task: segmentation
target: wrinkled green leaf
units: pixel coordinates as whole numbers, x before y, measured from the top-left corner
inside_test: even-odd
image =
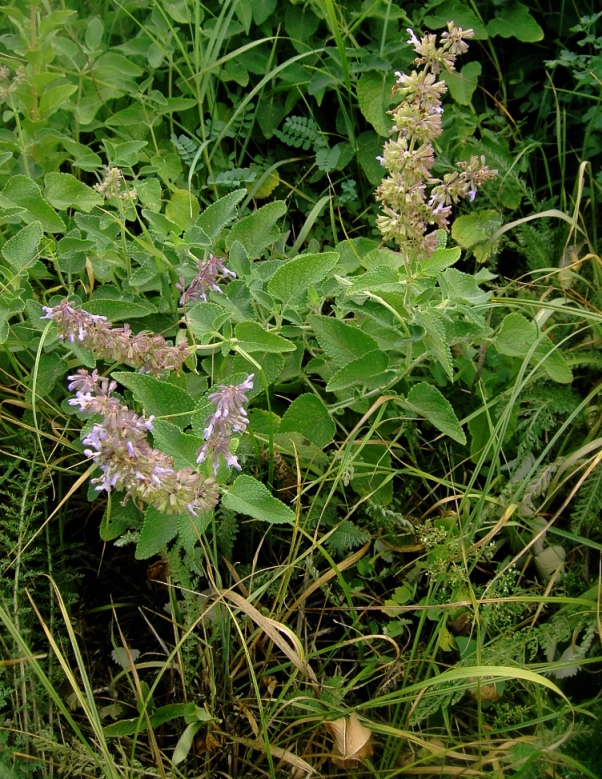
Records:
[[[287,208],[284,201],[274,201],[262,207],[249,216],[242,219],[233,226],[226,237],[226,246],[228,250],[237,239],[244,247],[249,259],[256,259],[260,257],[266,247],[275,242],[281,233],[275,223],[285,215]],[[199,218],[199,226],[202,226]]]
[[[372,380],[384,372],[388,366],[388,357],[385,352],[378,350],[373,350],[354,360],[338,370],[330,380],[326,387],[327,391],[332,392],[339,391],[354,386],[362,386],[368,384],[372,384]],[[386,383],[387,379],[383,381]]]
[[[337,367],[341,367],[369,352],[378,349],[378,344],[373,338],[357,328],[347,324],[341,320],[330,317],[310,315],[308,321],[315,333],[320,346]]]
[[[146,510],[145,515],[144,522],[136,548],[135,556],[137,560],[147,559],[160,552],[163,547],[171,540],[175,537],[178,531],[178,514],[168,515],[158,511],[157,509],[151,506]]]
[[[147,414],[162,418],[167,416],[170,422],[183,429],[190,421],[190,413],[194,410],[196,403],[188,393],[180,387],[165,381],[161,381],[148,375],[132,372],[117,371],[111,374],[114,379],[133,392],[135,400],[143,406]]]
[[[386,138],[390,136],[392,124],[392,119],[387,113],[387,109],[391,101],[391,89],[396,80],[393,73],[388,74],[377,71],[369,71],[362,74],[357,84],[357,94],[359,107],[364,117],[374,128],[379,135]]]
[[[15,205],[24,208],[25,212],[21,217],[29,223],[39,220],[44,231],[52,233],[65,232],[65,225],[62,219],[43,197],[40,187],[28,177],[18,174],[9,179],[2,192],[2,198],[10,202],[5,204],[0,201],[0,205]]]
[[[240,348],[247,352],[261,352],[280,353],[294,351],[297,347],[286,339],[274,333],[266,331],[259,323],[250,321],[237,324],[235,331],[235,335],[239,342]]]
[[[294,523],[295,519],[295,513],[281,501],[273,497],[265,485],[249,475],[243,474],[238,477],[232,486],[222,497],[222,506],[237,512],[271,524]]]
[[[48,202],[57,209],[62,210],[73,208],[87,212],[91,211],[94,207],[103,204],[103,199],[97,191],[76,179],[73,175],[66,173],[53,172],[46,175],[45,180],[45,196]]]
[[[279,433],[294,432],[299,432],[308,440],[319,448],[323,448],[331,442],[336,431],[336,426],[327,408],[320,398],[312,393],[306,393],[296,398],[287,409],[282,418],[279,428]]]
[[[466,437],[453,408],[449,402],[436,387],[424,381],[412,387],[406,399],[413,410],[425,418],[436,428],[461,444],[466,444]]]
[[[487,23],[487,31],[491,37],[500,36],[504,38],[513,37],[523,42],[534,42],[541,41],[544,36],[543,30],[533,17],[529,8],[521,2],[514,2],[504,6],[502,12],[497,12],[496,17]]]
[[[15,272],[20,272],[33,262],[36,257],[39,244],[43,235],[43,231],[40,222],[33,222],[22,229],[5,243],[2,249],[2,254],[4,258]]]
[[[269,294],[281,300],[285,309],[295,300],[300,298],[307,290],[309,286],[317,283],[326,277],[336,267],[339,257],[338,252],[325,252],[325,253],[301,255],[289,261],[277,270],[268,284],[268,290]]]

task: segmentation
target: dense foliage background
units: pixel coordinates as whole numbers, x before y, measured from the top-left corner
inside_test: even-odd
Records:
[[[140,0],[15,2],[0,8],[0,391],[2,523],[0,577],[0,777],[135,777],[396,775],[594,778],[600,776],[600,572],[602,488],[600,191],[602,186],[602,14],[595,3],[438,0],[417,3],[266,0]],[[407,29],[440,35],[450,21],[475,33],[456,70],[442,74],[447,88],[433,174],[441,179],[475,155],[498,172],[473,199],[460,202],[433,255],[412,255],[381,239],[377,190],[387,172],[379,160],[403,94],[391,92],[400,74],[417,68]],[[211,462],[197,462],[217,388],[255,379],[248,396],[248,429],[231,444],[243,472],[220,465],[215,474],[222,498],[213,512],[171,512],[94,489],[95,468],[82,442],[101,418],[78,413],[66,377],[83,368],[116,380],[115,397],[139,415],[154,415],[151,444],[182,469],[211,478]],[[78,309],[115,324],[126,341],[148,331],[189,352],[180,372],[138,373],[139,362],[95,353],[88,340],[64,340],[46,313],[66,298]],[[182,295],[213,255],[229,270],[206,298]]]

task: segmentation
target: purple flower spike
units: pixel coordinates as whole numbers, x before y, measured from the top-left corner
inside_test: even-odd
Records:
[[[198,273],[186,289],[184,276],[179,281],[175,286],[182,292],[179,302],[181,306],[200,300],[207,303],[207,291],[212,290],[222,295],[222,291],[216,282],[225,280],[228,276],[236,278],[236,274],[225,267],[225,259],[216,257],[211,253],[206,261],[199,260],[198,265]]]
[[[81,309],[75,309],[69,304],[68,299],[53,307],[44,307],[45,314],[41,319],[50,319],[56,324],[59,339],[73,342],[77,341],[101,358],[111,362],[120,362],[140,369],[141,373],[148,373],[159,376],[166,371],[181,370],[183,364],[193,350],[187,343],[174,346],[169,345],[162,336],[143,332],[134,335],[127,324],[122,327],[114,327],[104,316],[91,314]]]
[[[217,405],[214,413],[207,418],[204,433],[206,443],[199,449],[197,462],[201,463],[211,456],[214,475],[216,474],[220,463],[220,455],[224,457],[227,465],[240,470],[237,457],[230,452],[230,443],[234,432],[241,433],[245,432],[248,424],[247,412],[244,407],[247,401],[246,393],[252,389],[254,374],[250,374],[240,385],[218,385],[217,390],[208,396],[209,401]]]
[[[187,511],[194,515],[211,509],[217,504],[218,496],[217,486],[213,479],[205,477],[190,468],[176,469],[172,458],[151,446],[147,438],[148,431],[152,429],[153,417],[139,416],[112,396],[117,384],[106,378],[82,369],[75,375],[69,377],[69,388],[76,390],[76,396],[68,402],[77,406],[84,412],[98,414],[102,417],[102,422],[94,425],[83,440],[85,456],[96,462],[103,475],[94,480],[97,491],[123,490],[138,505],[145,503],[155,506],[158,510],[169,514]]]

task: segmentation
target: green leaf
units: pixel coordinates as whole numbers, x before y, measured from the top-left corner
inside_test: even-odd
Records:
[[[236,60],[230,59],[225,62],[220,72],[220,81],[225,82],[232,81],[243,87],[247,86],[249,82],[249,73],[244,65]]]
[[[226,249],[230,249],[236,239],[244,246],[249,259],[255,259],[260,257],[266,247],[275,242],[280,235],[280,231],[276,226],[277,221],[286,214],[287,208],[284,201],[274,201],[262,207],[249,216],[244,218],[235,224],[229,232],[226,238]],[[199,226],[202,226],[199,219]]]
[[[456,71],[444,71],[442,77],[448,87],[453,99],[460,105],[469,106],[478,84],[478,78],[481,74],[482,70],[482,66],[479,62],[473,61],[464,66],[460,72]]]
[[[159,180],[155,178],[144,179],[133,182],[134,189],[142,205],[152,211],[159,212],[161,208],[161,186]]]
[[[297,347],[286,339],[274,333],[266,331],[258,322],[248,321],[237,325],[235,331],[235,335],[239,342],[240,348],[247,352],[260,352],[280,353],[294,351]]]
[[[542,367],[548,375],[550,379],[559,383],[570,384],[573,379],[572,371],[563,354],[546,337],[542,342],[538,344],[535,350],[534,358],[537,362],[544,361]]]
[[[116,371],[111,374],[114,379],[133,392],[135,400],[144,407],[148,415],[153,415],[157,417],[169,417],[171,422],[178,427],[183,428],[190,423],[190,414],[194,409],[196,404],[192,397],[182,388],[171,383],[159,380],[148,375],[131,372]]]
[[[43,197],[39,186],[28,177],[18,174],[9,179],[2,192],[2,197],[11,202],[6,205],[17,205],[27,210],[21,217],[27,222],[39,221],[44,231],[52,233],[65,232],[65,225],[62,219]]]
[[[451,248],[440,248],[435,250],[431,256],[420,261],[419,266],[419,272],[424,275],[435,276],[437,275],[456,262],[460,258],[461,250],[457,247]]]
[[[150,718],[153,728],[156,728],[163,724],[179,717],[184,717],[194,706],[194,704],[188,703],[174,703],[157,708]]]
[[[253,477],[243,474],[238,477],[232,486],[222,497],[222,505],[226,508],[272,524],[295,523],[295,513],[281,501],[273,497],[266,486]]]
[[[541,363],[542,368],[552,380],[561,383],[572,383],[573,375],[570,367],[562,353],[546,336],[541,336],[535,323],[528,320],[519,313],[511,313],[504,318],[500,330],[495,339],[495,345],[500,353],[513,357],[524,357],[533,349],[531,364]],[[538,338],[542,340],[532,349]]]
[[[364,117],[374,128],[381,137],[389,137],[391,133],[392,119],[387,113],[387,108],[391,101],[391,89],[396,80],[393,73],[388,74],[376,71],[370,71],[362,74],[357,84],[357,96],[360,109]]]
[[[202,338],[209,333],[215,332],[226,321],[230,318],[230,314],[224,312],[224,309],[217,305],[212,303],[205,303],[199,302],[192,307],[186,314],[186,320],[189,328],[196,338]]]
[[[474,276],[469,274],[463,273],[454,268],[449,268],[439,277],[439,282],[444,299],[451,301],[456,301],[465,302],[475,306],[484,303],[491,297],[491,293],[483,290],[479,287]]]
[[[297,51],[307,51],[309,38],[315,33],[319,25],[319,19],[313,12],[309,6],[297,5],[289,5],[286,10],[285,17],[285,29],[290,38],[293,45]]]
[[[172,761],[174,765],[177,765],[186,759],[192,747],[195,735],[204,724],[200,722],[193,722],[187,726],[177,743],[172,756]]]
[[[384,167],[380,163],[377,157],[382,154],[383,146],[382,138],[376,132],[368,131],[358,135],[356,146],[357,150],[356,155],[358,161],[372,186],[378,186],[386,172]]]
[[[448,341],[445,327],[435,313],[425,314],[416,311],[415,316],[416,323],[424,328],[425,333],[421,337],[422,342],[427,350],[439,363],[444,370],[449,379],[453,380],[453,364],[450,347]]]
[[[466,437],[452,406],[439,390],[434,386],[425,382],[413,386],[408,394],[407,401],[413,411],[419,414],[429,421],[436,428],[461,444],[466,444]]]
[[[455,25],[464,29],[473,29],[475,40],[485,40],[489,37],[482,21],[470,7],[462,0],[444,0],[444,2],[439,4],[431,4],[436,6],[429,14],[424,17],[424,24],[430,28],[435,29],[447,27],[448,21],[453,20]]]
[[[373,350],[354,360],[338,370],[330,380],[325,389],[330,392],[340,391],[349,387],[370,384],[374,384],[371,380],[377,377],[385,371],[388,366],[388,357],[385,352],[378,350]]]
[[[538,331],[535,323],[529,321],[519,313],[510,313],[503,320],[500,330],[495,338],[495,345],[499,353],[509,356],[523,357],[530,351],[537,338]]]
[[[38,246],[43,235],[41,222],[37,221],[30,224],[22,229],[5,243],[2,249],[2,254],[4,258],[15,272],[18,273],[23,270],[34,261],[37,255]]]
[[[320,171],[329,172],[335,170],[339,161],[340,153],[340,148],[336,146],[332,148],[327,148],[327,147],[319,149],[316,153],[316,166]]]
[[[175,537],[178,531],[178,526],[179,514],[167,515],[150,506],[145,513],[144,522],[136,548],[135,554],[135,558],[139,560],[146,559],[159,553],[166,544]]]
[[[308,321],[315,333],[320,346],[336,366],[341,367],[367,353],[378,349],[378,344],[373,338],[360,330],[340,320],[330,317],[310,315]]]
[[[104,30],[104,26],[102,20],[97,17],[89,19],[85,35],[85,41],[87,48],[91,51],[96,51],[100,46]]]
[[[57,86],[44,90],[39,102],[39,114],[44,118],[48,117],[60,109],[78,89],[77,85],[68,84]]]
[[[187,512],[178,515],[178,540],[187,552],[191,554],[201,535],[208,527],[212,514],[211,512],[202,512],[197,516],[193,516]]]
[[[58,379],[64,377],[67,368],[67,364],[57,352],[49,352],[51,353],[42,354],[38,363],[37,379],[36,384],[36,393],[37,397],[45,397],[54,387]]]
[[[380,267],[387,267],[396,270],[404,266],[404,259],[402,254],[385,247],[379,247],[368,252],[362,257],[361,262],[362,266],[368,270],[374,270]]]
[[[282,418],[278,433],[299,432],[312,443],[319,448],[323,448],[331,442],[336,431],[336,426],[327,408],[320,398],[312,393],[307,393],[299,396],[290,405]]]
[[[137,717],[136,718],[121,720],[113,723],[103,728],[103,732],[106,738],[117,737],[123,737],[132,735],[138,732],[143,732],[146,728],[146,722]]]
[[[501,215],[497,211],[490,209],[485,210],[458,217],[454,222],[452,226],[452,236],[457,243],[464,248],[469,248],[481,242],[487,241],[495,232],[500,227],[502,220]]]
[[[57,209],[62,210],[73,208],[87,212],[91,211],[94,207],[103,203],[103,199],[98,192],[77,179],[72,175],[67,173],[53,172],[45,175],[45,196],[48,202]]]
[[[282,354],[265,352],[255,352],[253,358],[261,367],[266,380],[269,385],[273,384],[283,371],[285,363],[285,359]],[[256,372],[256,366],[250,362],[242,355],[236,354],[231,359],[229,364],[230,370],[225,374],[243,372],[248,375],[250,373]],[[257,376],[252,390],[247,397],[252,398],[256,397],[264,392],[263,381]]]
[[[111,493],[111,499],[108,504],[103,516],[100,527],[100,536],[103,541],[111,541],[118,537],[128,530],[137,529],[142,525],[143,515],[133,502],[129,501],[124,506],[114,493]]]
[[[186,230],[194,224],[200,212],[200,208],[198,198],[193,194],[187,190],[177,190],[172,195],[170,200],[167,204],[165,210],[165,214],[171,221],[176,223],[182,230]]]
[[[163,214],[152,211],[149,209],[142,209],[142,216],[148,221],[150,230],[162,237],[169,237],[172,235],[178,236],[182,233],[182,228]]]
[[[169,186],[178,179],[182,172],[182,165],[179,155],[175,153],[169,153],[164,156],[157,155],[152,157],[150,161],[156,172],[163,182]]]
[[[385,290],[391,292],[395,292],[399,290],[399,273],[392,267],[386,265],[373,268],[364,273],[349,279],[352,283],[345,289],[345,296],[350,297],[367,292],[377,292]]]
[[[212,204],[200,214],[195,224],[202,229],[211,239],[215,238],[227,223],[235,216],[237,204],[246,196],[246,189],[238,189],[228,194]]]
[[[277,0],[251,0],[251,3],[253,15],[253,19],[256,25],[260,25],[267,20],[277,7]]]
[[[165,453],[173,458],[177,468],[188,467],[197,468],[197,454],[199,449],[203,443],[203,439],[196,436],[185,434],[175,425],[165,420],[158,419],[154,421],[152,434],[154,440],[155,446]]]
[[[65,137],[61,140],[64,147],[74,158],[72,165],[87,171],[94,171],[98,169],[102,166],[102,160],[100,156],[94,152],[87,146]]]
[[[120,143],[113,143],[105,138],[103,140],[110,166],[124,167],[128,168],[134,166],[139,160],[141,151],[148,145],[146,141],[128,141]]]
[[[504,6],[503,11],[499,12],[494,19],[490,20],[487,25],[487,31],[491,37],[498,36],[505,38],[513,37],[523,42],[535,42],[540,41],[544,38],[544,34],[543,30],[533,17],[528,7],[522,3],[517,2]]]
[[[295,300],[300,298],[307,290],[309,286],[317,283],[328,276],[336,266],[339,259],[339,252],[327,252],[323,253],[301,255],[287,262],[276,271],[268,284],[268,293],[283,301],[283,308],[287,308]]]

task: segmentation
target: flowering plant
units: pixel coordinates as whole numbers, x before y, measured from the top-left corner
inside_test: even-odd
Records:
[[[187,511],[194,516],[212,509],[218,503],[218,488],[214,478],[205,476],[189,467],[177,469],[172,457],[151,446],[146,434],[153,429],[154,416],[137,415],[113,395],[118,383],[100,375],[96,369],[91,374],[82,368],[77,374],[68,377],[70,390],[75,390],[75,397],[68,401],[70,405],[79,407],[80,412],[99,415],[102,421],[93,425],[83,439],[85,455],[95,461],[103,475],[93,480],[97,491],[122,491],[138,505],[147,504],[166,514]],[[76,309],[66,300],[53,307],[44,307],[45,317],[57,324],[59,339],[78,342],[94,351],[99,357],[129,364],[140,368],[142,373],[161,374],[167,371],[181,369],[183,361],[192,352],[189,346],[172,347],[161,336],[144,333],[133,335],[128,326],[116,328],[104,317]],[[206,419],[205,442],[198,450],[196,462],[201,463],[210,457],[215,477],[222,456],[227,465],[240,470],[238,459],[230,450],[234,433],[245,433],[248,421],[244,405],[247,401],[246,393],[253,388],[253,373],[238,385],[219,385],[207,399],[217,407]]]
[[[462,30],[449,21],[447,32],[442,33],[439,46],[435,34],[428,34],[419,40],[410,28],[410,41],[417,55],[414,61],[418,68],[409,75],[396,72],[397,82],[393,91],[402,94],[403,100],[391,113],[394,120],[393,132],[397,135],[385,144],[382,157],[377,158],[389,173],[378,188],[376,196],[383,206],[383,212],[377,219],[377,224],[385,240],[395,240],[406,257],[429,256],[438,247],[437,229],[448,229],[451,206],[463,198],[474,200],[478,188],[486,181],[496,176],[497,171],[488,169],[484,157],[473,156],[468,162],[458,162],[459,170],[445,175],[443,179],[433,177],[431,171],[435,162],[433,142],[442,132],[442,96],[448,90],[445,81],[436,79],[442,71],[454,72],[456,57],[469,49],[465,39],[474,37],[473,30]],[[427,232],[431,225],[436,229]]]

